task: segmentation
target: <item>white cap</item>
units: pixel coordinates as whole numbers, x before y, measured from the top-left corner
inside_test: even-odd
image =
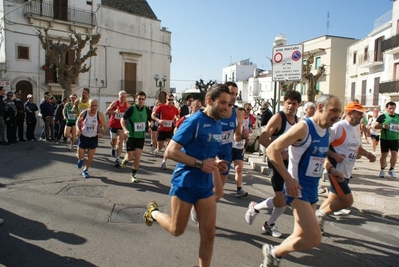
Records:
[[[33,95],[32,94],[28,94],[27,97],[27,99],[33,98]]]
[[[305,110],[309,108],[310,107],[311,107],[315,108],[315,104],[311,102],[307,102],[304,106],[304,108]]]

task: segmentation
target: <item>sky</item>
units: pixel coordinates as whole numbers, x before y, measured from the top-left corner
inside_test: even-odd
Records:
[[[152,9],[161,23],[161,27],[166,27],[171,33],[172,58],[170,79],[170,86],[180,92],[193,87],[197,80],[202,79],[206,82],[213,80],[222,81],[222,69],[235,62],[249,58],[259,69],[272,70],[268,57],[271,57],[274,39],[278,34],[284,34],[287,38],[287,45],[295,44],[325,35],[329,35],[360,39],[365,38],[374,28],[374,22],[393,9],[393,0],[246,0],[147,0]]]

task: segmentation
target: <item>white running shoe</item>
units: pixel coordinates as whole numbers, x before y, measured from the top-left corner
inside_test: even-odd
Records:
[[[396,179],[397,177],[395,172],[393,171],[395,170],[389,170],[388,173],[391,177],[391,178]]]
[[[351,213],[351,210],[347,209],[342,209],[336,212],[334,212],[335,217],[336,216],[347,215]]]
[[[385,171],[383,170],[381,170],[379,174],[380,179],[381,178],[384,178],[385,174]]]
[[[236,192],[236,196],[235,197],[237,198],[244,197],[248,196],[248,194],[245,190],[241,188],[240,190]]]
[[[68,151],[73,151],[73,144],[70,144],[68,148],[70,150]]]
[[[316,218],[320,228],[320,230],[323,236],[324,232],[324,220],[323,216],[319,216],[317,210],[316,211]]]
[[[194,206],[193,206],[190,213],[190,217],[192,221],[196,223],[197,226],[199,226],[199,222],[198,221],[196,212]]]
[[[262,227],[262,230],[266,233],[272,235],[274,237],[278,238],[282,236],[281,232],[278,231],[277,227],[273,224],[269,226],[269,224],[268,226],[266,221],[265,223]]]
[[[272,254],[272,250],[274,250],[274,246],[269,244],[264,244],[262,248],[262,253],[264,257],[263,266],[264,267],[278,267],[280,263],[281,259],[279,259]]]
[[[157,156],[159,152],[159,150],[157,149],[154,150],[154,155]]]
[[[149,153],[152,154],[154,154],[154,150],[155,151],[154,147],[151,146],[150,149]]]
[[[255,211],[254,207],[257,203],[253,201],[251,202],[250,202],[248,206],[248,210],[246,211],[245,218],[246,222],[251,226],[255,218],[258,213]]]

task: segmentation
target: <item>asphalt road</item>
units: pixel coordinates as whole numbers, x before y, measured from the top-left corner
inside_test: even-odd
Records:
[[[150,156],[146,146],[138,176],[140,183],[130,184],[130,169],[113,168],[113,161],[109,154],[108,140],[102,140],[90,172],[91,178],[84,180],[76,166],[74,152],[68,152],[66,145],[47,142],[26,142],[0,148],[0,217],[6,220],[0,227],[0,266],[171,266],[196,266],[199,241],[198,228],[190,221],[185,233],[179,237],[173,237],[155,223],[151,228],[141,221],[146,205],[150,200],[156,200],[163,211],[170,212],[170,199],[168,195],[171,174],[174,164],[169,161],[168,170],[160,170],[161,157]],[[399,258],[398,248],[399,232],[399,223],[375,218],[352,209],[352,214],[341,218],[333,216],[327,220],[322,245],[312,250],[293,253],[284,259],[280,266],[398,266]],[[282,239],[262,234],[261,225],[268,217],[268,212],[260,213],[251,227],[245,222],[244,217],[249,201],[261,201],[272,194],[269,179],[245,165],[245,188],[250,196],[242,199],[235,198],[234,176],[232,174],[225,188],[225,196],[218,204],[217,227],[212,266],[258,266],[262,260],[261,248],[263,243],[279,244]],[[288,207],[278,222],[279,230],[287,237],[293,229],[292,211]]]

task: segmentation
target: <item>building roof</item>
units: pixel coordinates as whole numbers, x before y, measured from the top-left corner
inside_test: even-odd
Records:
[[[155,14],[146,0],[102,0],[102,4],[106,6],[114,8],[131,13],[136,15],[143,16],[148,18],[157,20],[157,18]]]

